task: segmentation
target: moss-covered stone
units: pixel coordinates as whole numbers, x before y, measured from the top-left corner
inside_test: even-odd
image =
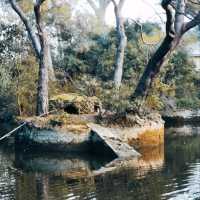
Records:
[[[97,112],[100,108],[101,110],[101,102],[98,98],[94,96],[92,97],[88,97],[84,95],[80,95],[75,93],[68,93],[66,94],[62,94],[52,97],[49,102],[50,106],[50,109],[54,109],[63,110],[68,113],[73,114],[91,114]]]
[[[49,129],[53,130],[58,131],[61,133],[66,131],[78,134],[86,133],[89,132],[89,128],[87,125],[88,122],[78,116],[74,115],[70,115],[66,113],[57,113],[59,114],[49,115],[45,117],[31,117],[23,119],[22,118],[19,120],[23,121],[27,122],[27,123],[30,127],[34,127],[40,129]]]

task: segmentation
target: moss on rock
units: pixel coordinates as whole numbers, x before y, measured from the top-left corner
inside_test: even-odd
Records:
[[[87,96],[74,93],[68,93],[66,94],[62,94],[52,97],[49,102],[50,106],[50,109],[54,109],[63,110],[68,113],[73,114],[90,114],[94,113],[98,111],[98,109],[101,109],[101,101],[95,96],[91,97],[87,97]]]
[[[57,113],[59,114],[50,115],[43,117],[31,117],[19,120],[27,122],[28,126],[33,127],[40,129],[51,129],[56,130],[62,133],[67,131],[72,132],[78,134],[86,133],[89,132],[90,128],[87,125],[88,122],[78,116],[74,115],[70,115],[66,113]]]

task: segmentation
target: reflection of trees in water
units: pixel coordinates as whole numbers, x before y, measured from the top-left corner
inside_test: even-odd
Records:
[[[94,196],[97,196],[97,199],[112,199],[115,197],[129,199],[135,198],[146,188],[147,193],[151,192],[153,196],[160,196],[156,194],[156,190],[159,186],[152,185],[152,181],[156,182],[157,176],[143,179],[145,176],[149,176],[148,173],[154,169],[159,169],[162,167],[164,158],[164,148],[162,147],[150,149],[142,149],[143,157],[129,162],[126,168],[119,168],[112,172],[103,174],[96,176],[91,176],[92,172],[91,163],[94,164],[94,157],[92,163],[90,159],[67,158],[43,157],[30,155],[30,157],[22,154],[16,155],[16,166],[21,168],[29,173],[24,174],[27,180],[27,185],[22,177],[18,179],[18,183],[20,186],[18,189],[19,191],[21,186],[25,190],[21,195],[26,195],[26,193],[36,193],[32,196],[48,196],[49,199],[64,199],[71,196],[75,197],[76,196],[80,199],[90,199]],[[43,174],[38,180],[38,172]],[[45,171],[51,173],[50,175],[44,175]],[[139,195],[143,198],[146,193],[143,193]],[[53,174],[52,170],[56,170]],[[32,176],[34,172],[35,177]],[[89,173],[85,173],[86,170]],[[32,190],[30,188],[32,184]]]
[[[15,187],[15,174],[12,169],[11,166],[12,166],[12,162],[13,158],[8,154],[7,153],[2,151],[2,149],[0,149],[0,199],[14,199]]]
[[[33,174],[21,174],[16,176],[16,200],[20,200],[22,199],[26,200],[27,199],[34,200],[38,198],[39,199],[40,199],[37,190],[38,190],[36,182],[37,179],[35,175]]]
[[[166,143],[168,143],[168,146],[167,144],[165,149],[166,153],[166,161],[169,167],[173,169],[173,172],[175,172],[179,173],[181,169],[183,172],[187,167],[189,162],[190,163],[195,162],[196,158],[199,158],[200,156],[200,137],[196,136],[187,136],[185,137],[177,137],[170,139],[166,140]]]
[[[166,163],[170,176],[166,173],[167,176],[169,180],[170,184],[174,186],[174,191],[182,190],[183,188],[185,189],[189,186],[187,185],[192,185],[193,183],[189,181],[191,175],[196,173],[196,166],[194,169],[194,165],[198,164],[197,161],[198,163],[197,157],[199,160],[200,156],[200,138],[194,132],[194,136],[179,137],[169,138],[167,141],[168,145],[166,146],[167,148],[165,149],[166,153]],[[199,176],[198,179],[200,178]]]
[[[196,160],[200,157],[200,140],[197,136],[175,137],[167,138],[165,145],[165,163],[164,168],[164,152],[163,147],[150,149],[144,149],[140,150],[143,156],[133,162],[129,162],[129,166],[125,168],[120,168],[102,175],[90,176],[94,168],[94,164],[100,158],[93,159],[77,157],[50,156],[32,155],[16,155],[16,165],[22,169],[24,173],[18,173],[14,175],[8,171],[9,175],[7,176],[5,181],[11,177],[13,184],[10,188],[10,197],[14,195],[16,189],[15,200],[28,199],[28,200],[49,199],[67,199],[71,197],[79,199],[92,199],[92,197],[105,200],[110,199],[114,200],[119,199],[130,200],[128,199],[142,200],[151,199],[155,200],[163,198],[168,199],[172,196],[171,192],[177,192],[187,187],[191,192],[199,192],[198,188],[200,175],[197,172],[200,168]],[[0,152],[0,158],[2,162],[2,156]],[[0,170],[4,169],[0,164]],[[51,170],[48,172],[48,166]],[[0,172],[0,179],[2,175]],[[9,166],[3,166],[6,168]],[[194,180],[196,181],[194,185]]]

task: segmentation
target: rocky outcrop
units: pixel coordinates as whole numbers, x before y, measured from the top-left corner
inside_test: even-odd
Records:
[[[96,124],[91,124],[89,125],[91,128],[91,141],[94,143],[104,143],[104,145],[108,147],[117,157],[122,158],[128,158],[141,156],[137,151],[126,142],[122,140],[122,139],[119,134],[115,134],[115,132],[111,132],[109,129]]]
[[[27,125],[16,135],[15,139],[16,143],[21,145],[16,145],[16,147],[20,147],[22,145],[30,148],[33,147],[38,147],[39,149],[43,149],[47,151],[52,151],[73,152],[84,152],[89,150],[90,145],[88,144],[90,140],[89,137],[89,130],[84,133],[76,134],[78,133],[71,132],[66,130],[65,132],[59,132],[58,130],[52,129],[48,129],[42,128],[42,129],[28,125]]]
[[[63,94],[52,97],[49,102],[50,106],[50,109],[64,110],[66,112],[72,114],[89,114],[94,113],[101,109],[101,101],[96,97],[95,96],[91,97],[87,97],[87,96],[74,93],[65,93],[67,94]]]
[[[120,138],[120,140],[138,149],[141,147],[152,147],[157,146],[164,143],[164,121],[162,120],[160,115],[156,113],[152,113],[146,116],[140,117],[137,115],[128,115],[121,117],[111,117],[107,120],[104,119],[104,121],[108,121],[108,123],[105,123],[108,130],[109,131]],[[101,125],[104,126],[104,123]]]
[[[37,147],[42,148],[47,150],[71,152],[79,152],[90,151],[95,149],[100,149],[100,153],[104,154],[103,152],[107,150],[113,153],[118,157],[125,157],[136,156],[140,155],[133,148],[139,149],[143,147],[152,147],[160,145],[164,143],[164,123],[161,118],[155,115],[154,121],[152,118],[141,119],[137,116],[129,116],[128,122],[134,123],[134,126],[122,127],[118,124],[118,126],[115,125],[107,126],[103,124],[96,124],[89,121],[84,121],[80,114],[80,116],[66,115],[53,116],[51,115],[45,118],[33,117],[35,118],[26,119],[26,125],[16,136],[16,143],[25,145],[29,147]],[[94,139],[98,137],[98,140]],[[20,144],[15,146],[21,146]]]

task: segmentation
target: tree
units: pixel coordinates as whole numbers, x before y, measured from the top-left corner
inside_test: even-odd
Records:
[[[21,8],[17,5],[16,0],[8,0],[11,5],[13,9],[18,15],[26,28],[29,38],[31,42],[37,58],[39,63],[39,74],[38,79],[37,100],[37,109],[36,111],[37,115],[45,114],[48,113],[48,69],[51,64],[49,61],[49,49],[47,33],[45,32],[44,25],[42,22],[41,17],[41,7],[45,0],[36,0],[35,4],[34,5],[34,14],[36,23],[37,33],[38,34],[35,33],[33,28],[32,27],[29,23],[28,19],[25,15]]]
[[[97,16],[100,26],[103,28],[103,33],[105,30],[105,25],[106,27],[105,19],[106,13],[106,9],[110,3],[112,1],[110,0],[87,0],[89,4],[94,11],[96,16]]]
[[[199,9],[196,10],[194,15],[194,12],[192,12],[194,16],[189,22],[185,22],[185,17],[188,13],[187,9],[189,5],[193,4],[197,4],[195,2],[183,0],[175,0],[177,1],[169,0],[162,0],[161,4],[166,13],[167,20],[166,23],[166,35],[163,41],[160,46],[151,58],[148,63],[139,81],[133,94],[132,95],[132,100],[135,100],[137,98],[145,99],[143,98],[147,96],[148,91],[151,87],[152,83],[155,78],[159,73],[161,68],[165,62],[180,43],[181,39],[182,39],[183,35],[191,29],[200,24],[200,13]],[[197,3],[200,4],[199,0]],[[190,8],[193,9],[195,8]],[[190,17],[192,16],[191,14]]]
[[[114,81],[116,88],[119,88],[121,84],[122,80],[123,70],[124,59],[125,49],[127,45],[127,38],[125,32],[124,24],[124,20],[121,13],[122,11],[123,6],[125,2],[125,0],[120,0],[118,4],[117,4],[115,0],[112,0],[113,6],[114,4],[114,9],[116,20],[116,27],[118,39],[116,56],[115,67],[114,77]]]

